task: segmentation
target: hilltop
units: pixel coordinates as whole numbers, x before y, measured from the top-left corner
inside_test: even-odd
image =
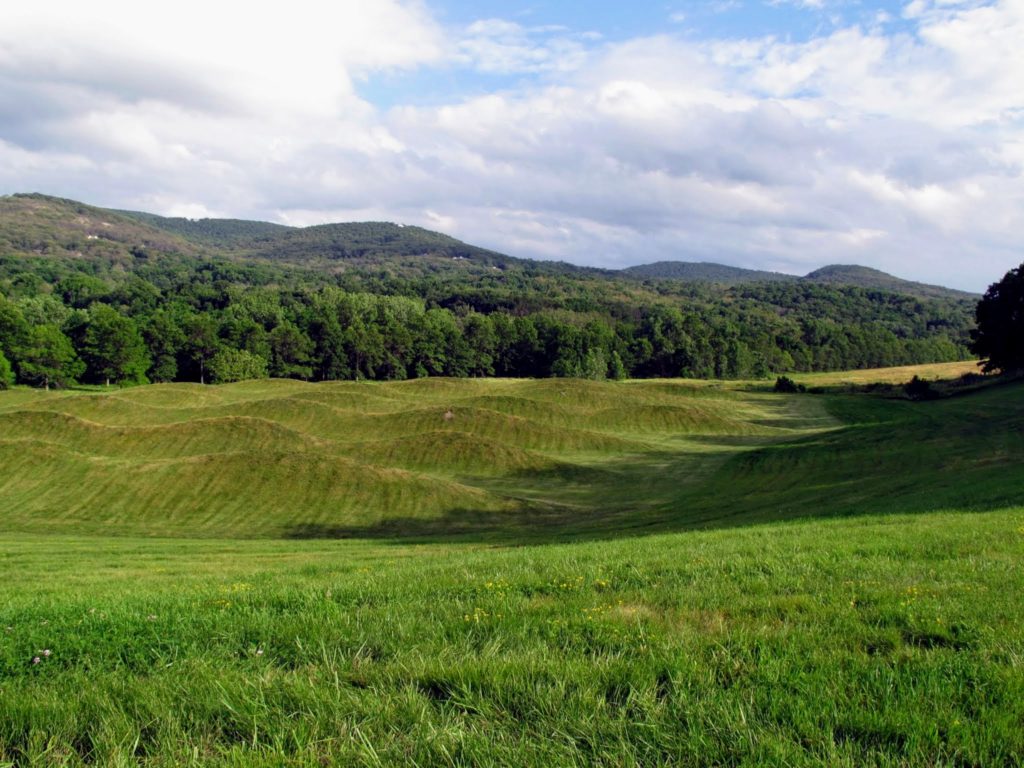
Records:
[[[805,283],[876,290],[930,299],[977,300],[977,294],[905,280],[865,266],[829,264],[802,277],[711,262],[664,261],[611,270],[519,258],[471,245],[444,234],[419,227],[387,222],[355,222],[296,227],[267,222],[232,219],[166,217],[144,212],[97,208],[77,201],[36,194],[16,194],[0,198],[0,252],[84,259],[116,260],[128,264],[133,259],[171,255],[224,256],[242,260],[327,269],[390,266],[417,272],[444,270],[513,269],[533,274],[553,273],[605,279],[674,280],[732,286],[756,283]]]
[[[264,222],[224,219],[200,219],[170,218],[146,213],[99,208],[75,201],[36,194],[18,194],[0,198],[0,256],[6,253],[94,260],[130,264],[137,260],[173,256],[220,256],[244,260],[310,266],[342,261],[357,265],[373,264],[383,260],[411,258],[434,262],[470,261],[484,266],[522,262],[421,228],[381,222],[334,224],[299,228]]]
[[[875,269],[856,265],[831,265],[811,272],[802,279],[825,285],[850,285],[871,289],[917,296],[928,298],[977,299],[980,295],[928,284],[905,280]]]
[[[977,300],[979,295],[968,292],[906,280],[875,269],[856,265],[829,265],[813,271],[802,277],[783,273],[753,270],[706,262],[663,261],[626,268],[621,272],[625,275],[644,280],[675,280],[732,286],[755,283],[806,283],[844,287],[855,287],[928,299]]]
[[[300,265],[321,264],[342,261],[358,264],[367,264],[389,259],[419,258],[467,261],[488,266],[504,266],[511,263],[520,264],[522,260],[467,244],[449,236],[419,227],[387,222],[359,222],[316,225],[302,228],[264,222],[227,219],[202,219],[168,218],[147,213],[120,211],[123,216],[205,247],[253,259],[268,260]]]
[[[640,279],[666,279],[734,285],[746,283],[769,282],[792,282],[798,279],[796,276],[775,272],[747,269],[710,262],[661,261],[624,268],[621,272],[623,275]]]

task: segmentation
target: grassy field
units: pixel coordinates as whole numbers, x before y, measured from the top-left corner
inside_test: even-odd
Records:
[[[96,393],[52,393],[17,391],[0,395],[0,520],[8,530],[204,537],[273,537],[429,535],[487,531],[502,536],[636,526],[662,519],[678,497],[736,454],[763,445],[812,435],[837,426],[823,399],[799,399],[686,382],[605,383],[551,380],[425,380],[404,382],[310,384],[294,381],[249,382],[220,387],[174,384]]]
[[[978,361],[961,361],[954,362],[872,369],[805,374],[793,374],[793,379],[810,386],[861,385],[875,383],[897,384],[906,383],[914,376],[927,380],[941,380],[954,379],[966,374],[977,374],[980,370]]]
[[[1024,759],[1024,385],[1009,384],[927,403],[849,394],[777,395],[714,382],[423,381],[390,384],[247,383],[223,387],[157,386],[103,393],[0,392],[0,765],[1018,765]]]

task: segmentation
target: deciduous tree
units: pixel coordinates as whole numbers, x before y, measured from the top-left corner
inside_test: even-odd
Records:
[[[990,286],[976,307],[977,328],[972,333],[972,351],[984,360],[983,369],[987,371],[1016,371],[1024,369],[1024,264],[1009,271],[1000,281]]]

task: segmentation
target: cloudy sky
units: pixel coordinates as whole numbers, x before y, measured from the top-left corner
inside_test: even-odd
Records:
[[[1024,257],[1024,0],[691,0],[594,0],[590,3],[499,0],[296,0],[266,5],[191,0],[148,4],[137,0],[40,0],[0,5],[0,192],[41,191],[95,204],[175,215],[256,218],[301,225],[328,221],[383,220],[420,224],[509,254],[610,267],[667,259],[706,260],[799,273],[830,263],[860,263],[919,280],[981,291]]]

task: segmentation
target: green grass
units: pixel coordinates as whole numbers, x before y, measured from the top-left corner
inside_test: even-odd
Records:
[[[1011,765],[1024,759],[1024,635],[1020,621],[1024,588],[1024,508],[981,514],[947,513],[816,521],[574,544],[495,549],[476,545],[390,545],[361,542],[236,542],[4,536],[1,563],[4,626],[0,628],[0,764],[295,765],[661,765]]]
[[[7,530],[200,537],[383,536],[481,534],[499,537],[616,530],[627,517],[636,526],[662,517],[682,486],[690,485],[741,451],[822,432],[837,425],[823,400],[733,390],[693,383],[425,379],[398,383],[246,382],[228,386],[160,385],[108,392],[0,393],[0,521]]]
[[[164,385],[109,392],[0,392],[0,766],[15,765],[685,765],[1018,765],[1024,755],[1024,385],[1010,384],[920,404],[859,394],[779,395],[709,382],[425,381],[386,384],[254,382],[222,387]]]

